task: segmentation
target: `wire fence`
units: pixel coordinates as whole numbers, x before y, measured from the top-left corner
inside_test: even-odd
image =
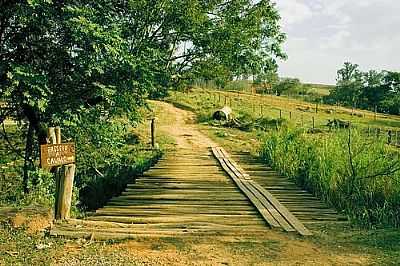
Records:
[[[229,106],[236,112],[245,112],[256,118],[284,119],[291,122],[297,127],[306,128],[309,132],[316,133],[336,130],[349,127],[356,128],[367,137],[372,138],[386,138],[388,144],[400,146],[400,117],[394,117],[393,123],[399,127],[391,127],[367,125],[364,123],[360,123],[359,119],[379,122],[386,123],[390,119],[387,115],[345,108],[340,106],[335,106],[317,103],[310,103],[292,100],[271,95],[249,94],[240,92],[204,90],[201,100],[206,100],[210,102],[217,108],[221,108],[224,106]],[[187,97],[199,97],[197,96],[190,96],[195,94],[187,93]]]

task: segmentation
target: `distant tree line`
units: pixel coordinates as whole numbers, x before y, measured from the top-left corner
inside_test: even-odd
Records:
[[[330,95],[325,97],[325,102],[333,104],[338,103],[343,105],[375,111],[391,114],[400,114],[400,72],[386,71],[380,71],[372,70],[365,72],[360,71],[359,65],[346,62],[342,68],[337,71],[337,83],[335,88],[331,91]]]

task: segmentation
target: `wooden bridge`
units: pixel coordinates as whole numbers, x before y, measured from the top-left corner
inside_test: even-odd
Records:
[[[316,223],[337,222],[346,219],[307,192],[298,188],[293,182],[281,176],[246,153],[228,155],[222,148],[202,149],[181,149],[160,160],[157,165],[138,178],[135,183],[129,184],[121,195],[110,200],[106,206],[97,210],[94,215],[81,220],[73,219],[55,225],[50,234],[55,236],[92,238],[99,239],[116,239],[133,238],[141,236],[215,235],[254,235],[272,228],[290,232],[296,232],[302,235],[312,235],[311,231],[306,226]]]

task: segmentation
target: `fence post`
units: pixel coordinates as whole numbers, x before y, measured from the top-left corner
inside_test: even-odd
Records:
[[[76,166],[75,164],[71,164],[67,165],[64,165],[64,167],[62,175],[61,174],[62,179],[60,183],[60,191],[61,193],[59,199],[59,205],[60,219],[69,219],[70,217],[70,211],[72,199],[73,185],[74,178]]]
[[[280,108],[279,112],[280,110],[280,119],[282,119],[282,110]]]
[[[312,120],[312,129],[315,129],[315,118],[313,115]]]
[[[400,145],[400,143],[399,140],[400,142],[399,137],[399,131],[396,131],[396,144],[399,145]]]
[[[55,219],[61,219],[61,212],[60,214],[61,208],[61,201],[60,203],[62,191],[61,193],[62,187],[62,175],[61,168],[56,166],[55,171],[55,187],[56,185],[55,192]],[[55,129],[51,127],[48,130],[50,137],[49,138],[52,144],[61,144],[62,140],[61,139],[61,131],[60,127],[56,127]],[[53,134],[54,138],[54,140],[51,136]]]
[[[289,118],[291,121],[292,117],[292,112],[290,110],[289,114]]]
[[[63,165],[63,171],[60,171],[60,167],[57,167],[56,172],[56,191],[55,214],[55,219],[58,220],[70,219],[70,212],[72,200],[73,185],[76,166],[75,164]],[[49,129],[51,140],[54,136],[55,143],[52,144],[61,144],[62,140],[61,139],[61,131],[60,127],[50,128]]]
[[[392,142],[392,131],[390,130],[389,129],[387,133],[388,135],[388,144],[391,144]]]

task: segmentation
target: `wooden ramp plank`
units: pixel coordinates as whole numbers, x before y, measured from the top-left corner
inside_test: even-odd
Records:
[[[219,147],[213,147],[212,151],[215,157],[220,163],[222,167],[234,181],[242,191],[249,199],[253,204],[257,203],[256,207],[260,213],[268,213],[264,218],[268,224],[274,223],[274,227],[280,226],[286,231],[295,231],[304,236],[309,236],[313,234],[286,208],[271,194],[251,179],[251,177],[235,162],[223,148]],[[292,195],[286,197],[292,197]]]

